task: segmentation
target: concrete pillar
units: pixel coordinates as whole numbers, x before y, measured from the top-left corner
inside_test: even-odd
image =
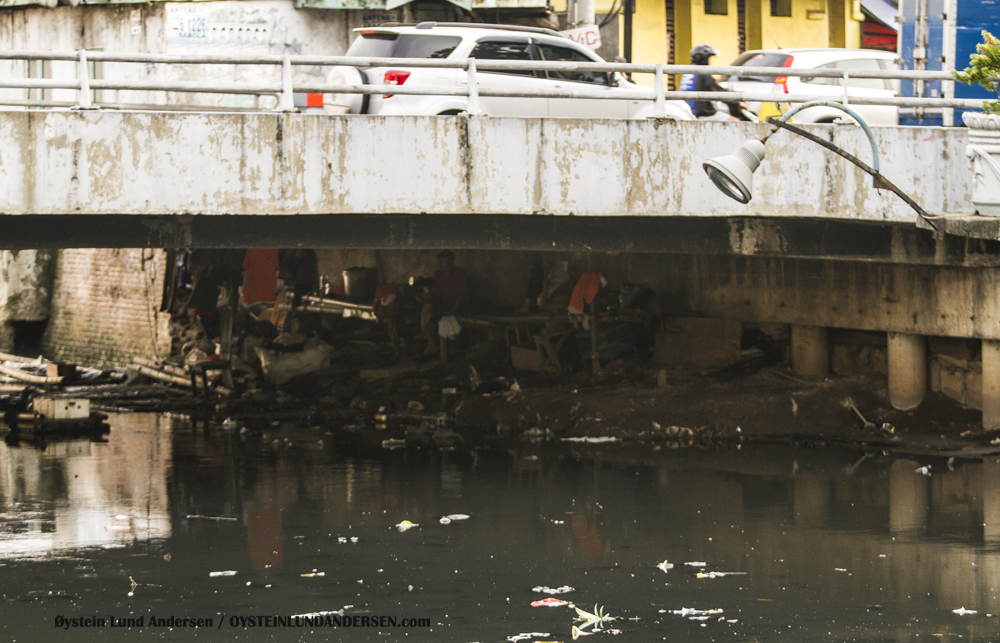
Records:
[[[918,462],[911,460],[896,460],[890,467],[889,523],[891,533],[910,532],[926,528],[929,515],[930,493],[930,478],[916,471],[922,465]]]
[[[832,485],[830,480],[804,476],[800,476],[793,479],[793,503],[796,526],[810,528],[826,527],[829,523],[832,513]]]
[[[791,329],[791,359],[793,372],[802,376],[815,377],[826,377],[829,369],[828,329],[824,327],[793,325]]]
[[[986,430],[1000,428],[1000,340],[982,340],[981,344],[982,362],[982,402],[983,426]]]
[[[916,408],[923,401],[927,387],[927,374],[926,341],[924,336],[904,333],[889,332],[887,350],[889,398],[893,408],[900,410],[910,410]]]
[[[1000,462],[993,460],[983,460],[982,465],[982,485],[981,494],[983,501],[983,515],[984,539],[986,543],[995,543],[1000,542]]]

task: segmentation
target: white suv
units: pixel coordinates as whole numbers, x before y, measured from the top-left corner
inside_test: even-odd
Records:
[[[747,67],[747,72],[728,78],[722,85],[734,91],[759,93],[794,94],[816,94],[841,103],[844,95],[843,78],[762,76],[753,72],[753,67],[784,67],[846,70],[898,70],[895,53],[875,50],[829,49],[781,49],[748,51],[738,57],[731,65]],[[899,80],[892,79],[855,78],[849,75],[846,89],[848,97],[893,97],[899,94]],[[850,104],[850,108],[855,111],[870,125],[898,125],[898,108],[894,106],[882,106]],[[796,114],[795,121],[802,123],[829,123],[847,115],[837,109],[824,107],[814,107]],[[760,103],[747,103],[748,108],[755,113],[759,112]]]
[[[517,26],[427,22],[414,25],[386,24],[376,28],[355,29],[359,36],[346,52],[347,57],[435,58],[461,61],[470,58],[483,60],[605,62],[593,52],[551,30]],[[482,113],[494,116],[644,118],[653,114],[652,100],[597,98],[498,97],[480,95],[479,99]],[[520,90],[587,88],[612,95],[627,91],[647,92],[652,99],[653,90],[635,84],[616,73],[584,71],[549,72],[539,71],[490,71],[477,69],[477,84],[482,88]],[[467,110],[467,96],[326,94],[324,102],[325,112],[335,114],[428,115],[457,114]],[[328,75],[327,83],[345,85],[394,85],[444,87],[463,87],[467,82],[467,72],[461,69],[408,67],[401,65],[393,67],[363,68],[338,66]],[[689,107],[683,101],[666,101],[667,116],[685,121],[693,118]]]

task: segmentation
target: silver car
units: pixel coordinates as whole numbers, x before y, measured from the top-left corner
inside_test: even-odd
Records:
[[[897,70],[896,55],[890,52],[874,50],[829,49],[781,49],[748,51],[738,57],[731,65],[746,67],[746,72],[728,78],[722,85],[732,91],[775,94],[775,101],[780,103],[782,94],[815,94],[833,101],[842,102],[845,91],[842,78],[819,77],[765,76],[754,73],[753,67],[773,67],[848,70]],[[899,92],[898,80],[890,79],[855,78],[849,75],[846,91],[848,97],[896,97]],[[851,109],[855,111],[870,125],[898,125],[898,108],[894,106],[883,106],[850,104]],[[795,121],[802,123],[831,123],[845,114],[833,108],[815,107],[796,114]],[[761,102],[748,102],[747,108],[754,113],[759,113]]]

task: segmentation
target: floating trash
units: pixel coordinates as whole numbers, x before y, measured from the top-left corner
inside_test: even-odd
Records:
[[[319,577],[324,577],[326,572],[318,572],[314,569],[313,572],[300,574],[300,577],[306,578]]]
[[[348,542],[348,539],[345,537],[338,537],[337,541],[338,541],[339,544],[344,544]]]
[[[926,476],[931,476],[931,465],[925,465],[927,466],[920,467],[914,470],[916,472]]]
[[[235,576],[239,572],[230,570],[228,571],[218,571],[210,572],[209,575],[211,577],[222,577]]]
[[[105,531],[131,531],[131,526],[127,525],[112,525],[105,527]]]
[[[387,439],[382,441],[382,447],[388,449],[392,449],[404,447],[406,443],[405,440],[397,439]]]
[[[601,436],[599,437],[577,437],[561,438],[561,441],[584,443],[609,443],[621,441],[620,438],[608,436]]]
[[[673,569],[675,565],[665,560],[663,562],[656,565],[656,567],[666,573],[668,570]]]
[[[470,518],[470,516],[463,514],[451,514],[441,518],[439,521],[442,524],[449,524],[454,521],[458,521],[465,520]]]
[[[404,532],[412,528],[420,526],[419,525],[408,520],[404,520],[395,526],[400,532]]]
[[[545,586],[532,587],[532,591],[542,593],[553,595],[567,593],[575,591],[575,588],[568,586],[564,586],[556,588],[552,588]]]
[[[964,606],[959,608],[951,611],[954,613],[959,615],[963,615],[978,614],[977,610],[967,610]]]
[[[703,609],[689,608],[684,607],[679,610],[669,610],[669,614],[670,613],[687,618],[694,617],[709,616],[723,614],[723,609],[719,608],[702,610]],[[668,610],[660,610],[660,613],[666,613]]]
[[[733,575],[746,575],[746,572],[698,572],[695,577],[701,579],[707,578],[712,579]]]
[[[507,637],[507,641],[509,641],[512,643],[516,643],[520,641],[524,641],[536,638],[539,638],[551,636],[551,634],[547,633],[531,632],[533,633],[523,633]]]
[[[695,567],[707,567],[707,562],[694,561],[692,562],[685,562],[684,565]]]
[[[595,604],[593,612],[587,612],[579,608],[575,608],[578,616],[575,620],[582,621],[580,629],[582,629],[607,622],[618,620],[618,618],[605,613],[603,607],[599,607]]]
[[[550,597],[536,601],[533,601],[530,605],[533,607],[560,607],[569,605],[571,604],[567,601]]]
[[[203,520],[224,521],[238,521],[238,518],[234,517],[213,516],[197,515],[187,515],[185,519],[199,519]]]

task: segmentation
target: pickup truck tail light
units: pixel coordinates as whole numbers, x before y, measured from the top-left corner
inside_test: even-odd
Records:
[[[390,70],[384,73],[383,83],[387,85],[403,85],[410,75],[410,72],[394,70]],[[389,98],[393,96],[392,94],[386,94],[383,98]]]

